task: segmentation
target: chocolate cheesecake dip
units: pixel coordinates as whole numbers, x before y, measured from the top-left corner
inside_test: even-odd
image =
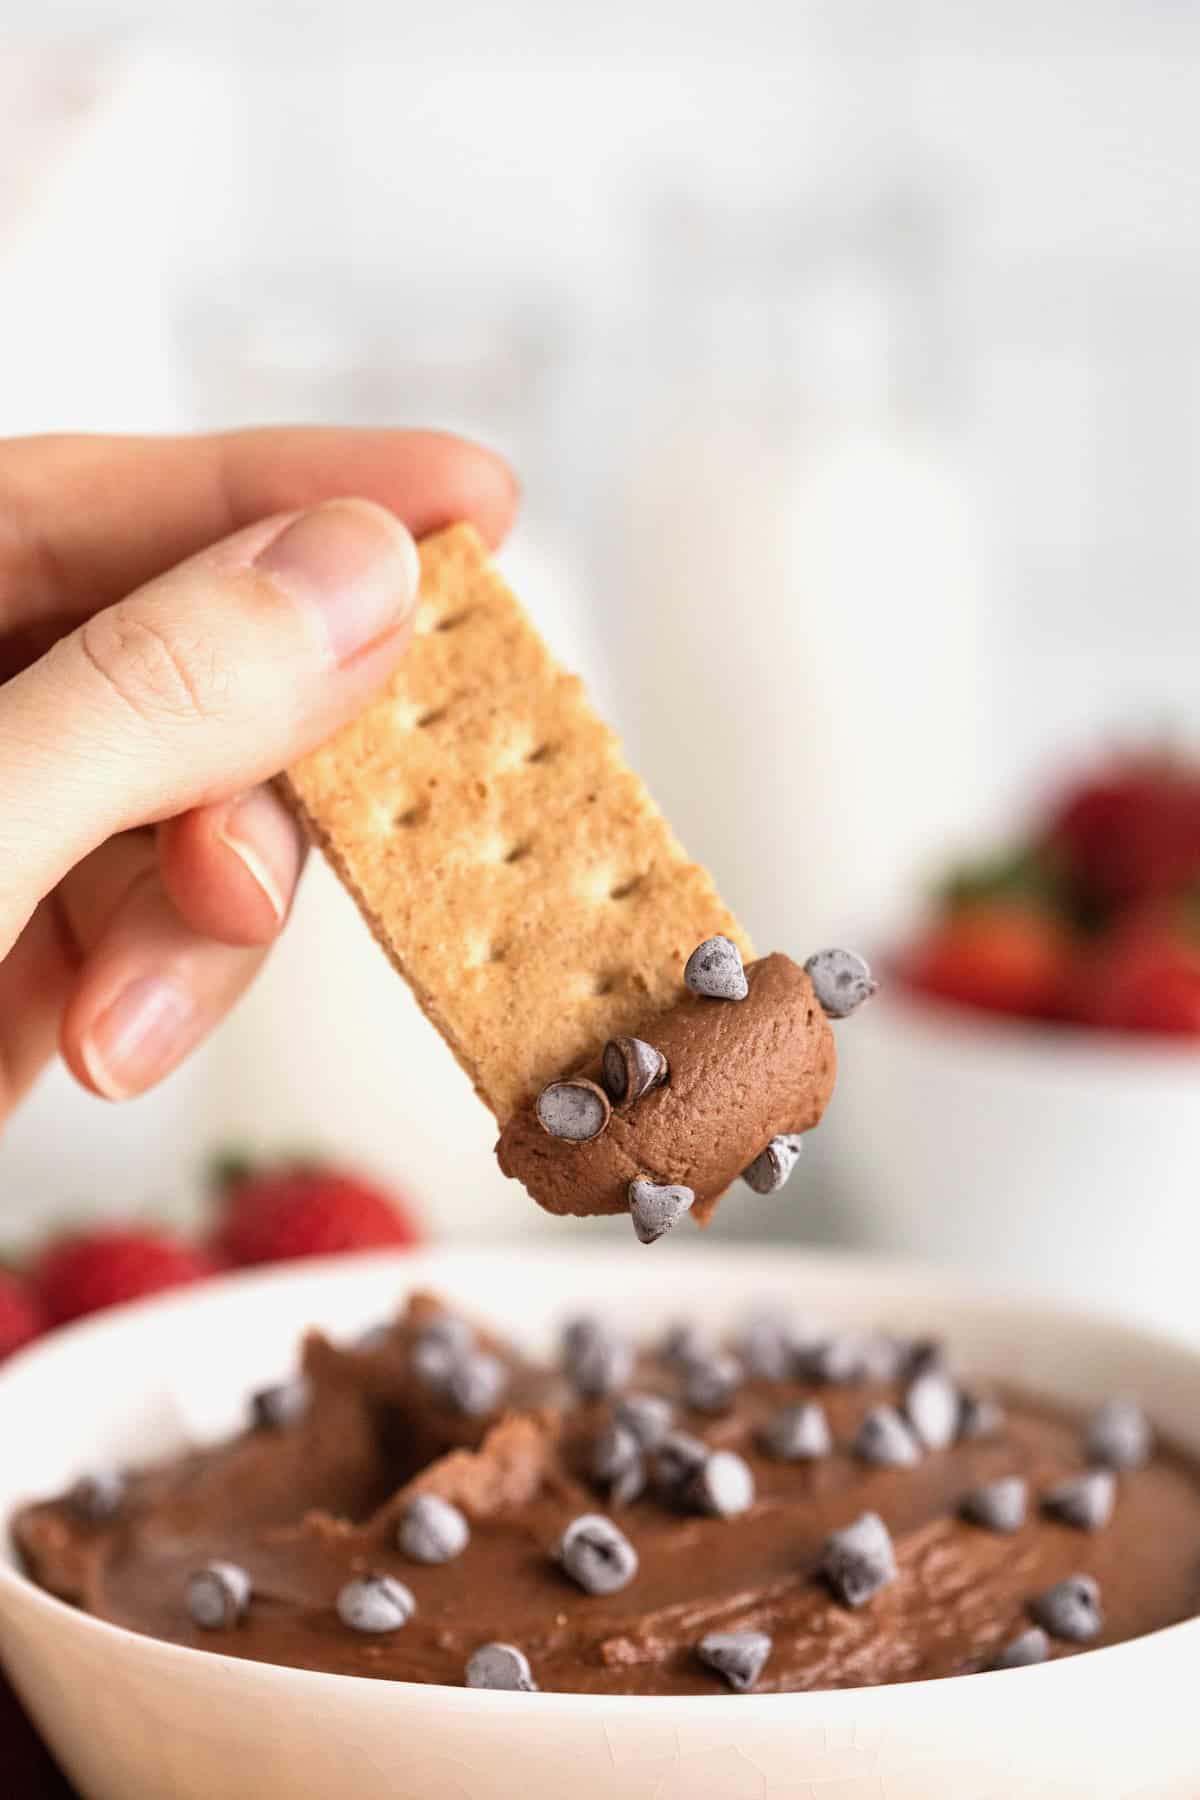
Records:
[[[415,1296],[401,1317],[347,1346],[310,1333],[294,1378],[248,1397],[245,1429],[234,1439],[141,1471],[93,1470],[65,1494],[26,1507],[14,1521],[15,1542],[29,1575],[49,1591],[107,1621],[179,1644],[284,1665],[391,1680],[607,1694],[770,1693],[953,1677],[1077,1654],[1170,1625],[1200,1611],[1200,1466],[1162,1440],[1133,1400],[1119,1396],[1090,1416],[1076,1416],[1039,1397],[963,1383],[940,1343],[823,1331],[772,1315],[751,1316],[730,1342],[716,1342],[700,1320],[664,1328],[641,1348],[594,1316],[568,1321],[557,1361],[539,1364],[428,1296]]]

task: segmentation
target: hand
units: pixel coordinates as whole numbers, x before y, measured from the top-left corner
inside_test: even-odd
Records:
[[[356,713],[391,672],[408,639],[418,575],[414,537],[459,518],[471,519],[493,544],[507,531],[515,506],[515,484],[500,459],[456,439],[424,433],[275,429],[188,440],[49,438],[0,443],[0,1124],[57,1047],[81,1083],[110,1100],[144,1092],[178,1063],[244,991],[288,914],[305,851],[296,823],[265,781]]]

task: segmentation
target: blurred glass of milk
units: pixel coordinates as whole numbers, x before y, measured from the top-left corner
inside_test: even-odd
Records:
[[[963,490],[944,436],[928,347],[938,341],[938,239],[910,195],[890,189],[786,207],[679,207],[658,230],[665,268],[657,286],[646,416],[637,418],[614,542],[618,545],[623,729],[686,845],[708,863],[761,946],[801,955],[827,942],[880,942],[919,875],[959,836],[979,805],[981,751],[987,740],[983,624]]]

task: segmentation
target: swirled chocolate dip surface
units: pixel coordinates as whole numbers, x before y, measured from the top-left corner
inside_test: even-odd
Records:
[[[949,1382],[935,1351],[881,1339],[793,1337],[761,1321],[730,1354],[682,1332],[666,1354],[640,1354],[590,1320],[568,1335],[565,1371],[534,1366],[417,1298],[402,1321],[354,1349],[308,1338],[300,1385],[255,1406],[256,1424],[234,1440],[136,1475],[100,1479],[20,1513],[13,1530],[29,1574],[48,1589],[109,1621],[178,1643],[298,1667],[393,1679],[604,1693],[774,1692],[971,1674],[1001,1659],[1067,1655],[1167,1626],[1200,1610],[1200,1470],[1183,1455],[1139,1438],[1137,1417],[1098,1430],[1026,1396],[1003,1395],[1003,1414]],[[1045,1497],[1099,1458],[1116,1467],[1088,1529],[1043,1511]],[[831,1558],[831,1538],[874,1514],[859,1561]],[[867,1424],[885,1407],[887,1430]]]
[[[807,971],[778,952],[746,966],[744,998],[728,999],[684,991],[673,1007],[645,1023],[645,1037],[665,1059],[669,1077],[628,1106],[616,1105],[603,1131],[581,1143],[550,1134],[540,1122],[534,1100],[521,1107],[506,1124],[496,1149],[503,1173],[519,1179],[539,1204],[553,1213],[583,1215],[629,1211],[631,1181],[684,1185],[694,1196],[693,1217],[705,1223],[720,1197],[776,1136],[805,1133],[819,1122],[832,1093],[837,1068],[833,1034]],[[571,1073],[600,1086],[604,1077],[598,1049],[597,1061]]]

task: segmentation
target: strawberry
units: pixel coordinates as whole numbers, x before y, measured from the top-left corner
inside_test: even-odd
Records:
[[[1081,1022],[1108,1029],[1200,1038],[1200,932],[1194,922],[1194,907],[1181,904],[1144,909],[1128,917],[1103,934],[1079,966],[1069,997],[1069,1015]]]
[[[1066,926],[1050,911],[1023,900],[997,898],[967,900],[937,921],[901,962],[899,973],[910,986],[941,998],[988,1011],[1030,1017],[1047,1017],[1056,1014],[1071,955],[1072,937]]]
[[[947,1000],[993,1012],[1032,1017],[1054,1016],[1073,953],[1073,934],[1065,918],[1061,887],[1054,863],[1035,853],[1021,853],[957,869],[944,884],[939,897],[940,910],[930,928],[901,961],[899,973],[913,987]]]
[[[7,1357],[40,1335],[46,1327],[46,1320],[39,1300],[35,1292],[10,1271],[0,1268],[0,1361]]]
[[[59,1324],[113,1305],[201,1279],[213,1272],[213,1263],[206,1253],[165,1232],[140,1226],[102,1226],[65,1237],[51,1243],[34,1264],[30,1275],[51,1323]]]
[[[1043,830],[1043,846],[1061,862],[1084,905],[1102,909],[1180,892],[1200,876],[1200,770],[1158,752],[1116,760],[1067,792],[1052,811]]]
[[[238,1266],[375,1248],[415,1246],[426,1235],[416,1217],[400,1199],[355,1174],[331,1167],[287,1164],[262,1170],[237,1173],[224,1191],[224,1213],[214,1239],[214,1251]]]

